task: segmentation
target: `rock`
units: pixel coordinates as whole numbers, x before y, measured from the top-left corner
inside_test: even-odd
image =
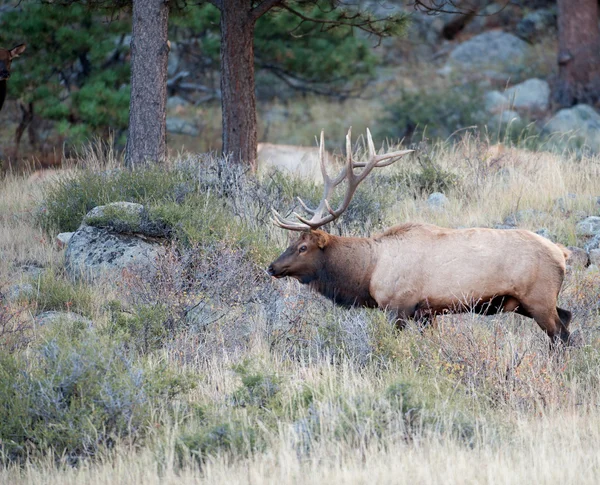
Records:
[[[550,88],[548,83],[543,80],[534,78],[529,79],[506,90],[505,95],[508,99],[512,107],[517,110],[538,111],[545,111],[549,109]]]
[[[94,227],[106,229],[112,233],[125,234],[138,234],[150,237],[169,237],[172,229],[163,222],[156,220],[151,220],[145,208],[140,204],[128,202],[115,202],[102,206],[98,206],[92,209],[84,218],[82,224]],[[176,198],[180,195],[185,198],[185,193],[179,194],[179,192],[184,191],[184,187],[177,187],[174,194]]]
[[[87,213],[83,220],[83,224],[95,227],[108,229],[112,232],[121,233],[138,233],[142,230],[142,226],[145,216],[145,209],[143,205],[137,203],[125,202],[115,202],[101,206],[97,206]]]
[[[566,262],[568,266],[577,267],[582,268],[587,266],[589,262],[588,254],[584,249],[577,247],[572,246],[568,246],[568,250],[570,251],[570,255]]]
[[[585,243],[584,248],[589,254],[591,250],[598,249],[600,248],[600,234],[597,234],[594,236]]]
[[[572,193],[568,193],[566,196],[566,201],[564,197],[560,197],[555,200],[555,207],[561,211],[564,212],[566,211],[569,205],[568,201],[577,199],[577,195]]]
[[[523,17],[516,27],[516,32],[518,36],[530,42],[548,34],[549,31],[556,28],[556,21],[557,19],[555,11],[550,9],[538,9],[530,12]]]
[[[27,277],[35,279],[39,278],[45,269],[42,265],[36,262],[27,262],[17,266]]]
[[[190,122],[181,118],[175,117],[167,117],[166,122],[166,128],[169,133],[181,134],[193,136],[198,136],[199,132],[198,128]]]
[[[500,31],[489,31],[473,37],[462,43],[451,52],[448,63],[456,69],[471,71],[487,70],[489,74],[505,72],[510,72],[511,68],[522,63],[529,49],[528,44],[514,35]]]
[[[63,233],[59,233],[56,237],[56,243],[58,247],[58,248],[62,248],[66,246],[74,233],[72,232],[65,232]]]
[[[437,192],[433,192],[435,193],[430,194],[427,200],[427,203],[430,208],[439,210],[443,208],[448,205],[449,201],[447,197],[443,193]]]
[[[34,294],[34,288],[31,284],[27,283],[23,283],[19,284],[11,285],[8,289],[4,291],[3,296],[0,300],[4,300],[8,302],[14,302],[19,300],[23,298],[28,298]]]
[[[542,228],[538,230],[535,233],[549,240],[554,241],[554,237],[553,236],[547,228]]]
[[[156,274],[157,259],[166,252],[164,247],[158,244],[153,244],[133,235],[115,234],[104,228],[82,225],[73,235],[67,247],[65,254],[65,268],[69,277],[74,280],[87,280],[95,282],[103,280],[109,280],[116,281],[122,278],[124,270],[132,271],[149,278]]]
[[[576,228],[576,233],[578,236],[582,236],[586,237],[593,236],[600,234],[600,217],[596,216],[590,216],[577,223]]]
[[[79,314],[72,312],[51,311],[47,311],[35,316],[34,320],[37,325],[42,326],[62,321],[65,322],[80,322],[89,326],[90,326],[94,323],[91,320]]]
[[[489,113],[497,114],[509,109],[510,102],[509,102],[508,98],[498,91],[494,90],[486,93],[484,97],[484,104],[485,110]]]
[[[494,229],[501,229],[503,230],[516,229],[516,226],[507,224],[496,224],[495,226],[494,224]]]
[[[167,109],[174,110],[176,110],[180,108],[183,108],[190,105],[190,103],[186,100],[179,96],[172,96],[167,99],[167,103],[166,105]]]
[[[537,218],[544,218],[548,213],[534,209],[522,209],[513,214],[509,214],[505,219],[503,223],[512,226],[516,226],[520,222],[525,221],[529,221],[533,220]]]
[[[488,122],[488,125],[495,127],[505,125],[512,123],[516,123],[521,122],[521,118],[519,114],[515,111],[511,110],[506,110],[494,115]]]
[[[560,110],[548,121],[543,130],[548,135],[553,135],[558,134],[565,135],[563,140],[569,148],[579,148],[582,142],[588,146],[594,153],[600,153],[600,115],[590,105],[580,104],[573,107]],[[561,140],[557,140],[556,144]]]
[[[600,249],[592,249],[589,253],[589,259],[591,264],[593,265],[600,266]]]

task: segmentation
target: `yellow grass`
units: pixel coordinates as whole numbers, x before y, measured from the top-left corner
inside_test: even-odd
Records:
[[[310,453],[299,452],[297,429],[282,414],[275,429],[256,421],[242,409],[234,415],[268,435],[267,447],[243,457],[224,452],[209,456],[201,467],[191,459],[178,462],[175,450],[180,425],[175,421],[156,432],[143,446],[123,444],[75,467],[56,465],[55,456],[0,468],[0,483],[21,484],[278,484],[448,484],[597,483],[600,472],[600,366],[599,317],[590,307],[597,303],[600,276],[592,271],[570,270],[561,299],[565,307],[577,310],[573,325],[582,331],[587,346],[556,357],[548,353],[546,339],[532,321],[512,315],[483,318],[471,315],[443,318],[440,329],[423,333],[410,330],[390,339],[390,333],[372,337],[391,359],[389,365],[357,364],[351,357],[289,359],[284,352],[271,351],[265,329],[269,322],[264,315],[255,315],[248,324],[246,346],[228,350],[226,335],[214,341],[216,351],[209,355],[186,334],[155,357],[178,369],[196,373],[198,385],[186,398],[230,417],[231,396],[240,383],[231,366],[247,360],[285,377],[284,398],[291,402],[305,385],[322,393],[311,411],[326,417],[330,405],[340,397],[351,408],[364,399],[377,399],[396,379],[410,384],[417,400],[427,403],[427,413],[438,421],[434,427],[419,423],[410,438],[388,426],[380,439],[352,440],[337,435],[333,424],[347,425],[343,418],[331,411],[331,422],[321,422],[321,439],[314,441]],[[461,183],[447,194],[450,202],[446,210],[432,210],[422,194],[401,197],[385,212],[384,225],[416,220],[454,227],[480,225],[490,227],[519,210],[535,209],[517,225],[535,231],[544,226],[564,244],[576,244],[575,224],[581,217],[599,214],[595,197],[600,195],[600,160],[501,148],[492,150],[485,144],[469,138],[453,147],[437,148],[433,156],[440,167],[458,174]],[[27,261],[60,267],[62,255],[51,239],[35,226],[34,215],[40,201],[40,185],[12,175],[0,182],[0,290],[24,277],[20,266]],[[469,440],[443,431],[461,418],[473,424],[473,436]],[[278,282],[281,291],[301,292],[296,283]],[[419,162],[409,158],[394,169],[398,172]],[[106,296],[96,291],[98,309]],[[381,424],[365,420],[366,429]],[[343,318],[345,310],[336,309],[336,318]],[[318,326],[322,321],[309,321],[308,326]],[[279,237],[278,229],[264,228]],[[562,196],[562,209],[556,202]]]

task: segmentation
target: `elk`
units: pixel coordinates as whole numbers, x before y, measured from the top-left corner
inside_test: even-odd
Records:
[[[400,329],[411,319],[429,323],[439,314],[473,312],[488,315],[504,312],[514,312],[534,319],[550,338],[552,343],[568,343],[571,312],[557,307],[557,299],[564,277],[568,250],[530,231],[480,228],[452,229],[419,223],[407,223],[395,226],[374,237],[341,237],[330,234],[318,228],[336,219],[346,210],[357,187],[373,169],[389,165],[413,150],[406,150],[377,155],[370,133],[367,129],[368,162],[354,162],[349,131],[346,137],[346,164],[337,177],[331,179],[325,168],[324,157],[319,157],[324,183],[323,196],[316,209],[311,209],[299,198],[300,205],[313,217],[309,219],[293,212],[296,220],[286,219],[273,208],[273,223],[284,229],[302,233],[268,268],[268,273],[275,278],[292,277],[341,305],[379,308],[390,312]],[[331,208],[329,201],[334,189],[346,180],[347,188],[343,200],[337,209]],[[324,151],[324,136],[321,132],[320,153]]]
[[[7,81],[10,77],[11,61],[25,51],[26,45],[24,44],[20,44],[9,50],[4,49],[0,49],[0,110],[2,109],[6,95],[7,89]]]

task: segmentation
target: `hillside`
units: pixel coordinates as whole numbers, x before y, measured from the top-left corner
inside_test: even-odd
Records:
[[[288,234],[269,223],[269,207],[288,213],[297,194],[311,202],[320,195],[315,185],[274,174],[258,181],[208,156],[183,155],[159,170],[152,167],[133,174],[123,169],[117,156],[91,147],[77,167],[44,176],[8,176],[0,184],[0,338],[4,353],[0,362],[0,431],[3,462],[0,479],[3,483],[393,483],[522,483],[527,481],[595,483],[598,473],[600,353],[598,313],[600,271],[586,260],[572,258],[558,304],[573,311],[578,344],[558,352],[548,350],[548,340],[532,320],[512,314],[484,317],[468,314],[441,317],[438,328],[421,331],[416,324],[399,333],[381,310],[341,309],[292,280],[270,280],[264,268],[286,245]],[[331,231],[346,235],[368,235],[405,221],[423,221],[451,227],[518,227],[534,230],[564,245],[585,247],[596,262],[589,216],[598,216],[598,158],[504,148],[467,136],[457,144],[422,145],[418,155],[379,171],[360,187],[349,209]],[[74,239],[88,233],[131,245],[144,243],[158,250],[154,264],[118,270],[105,279],[95,272],[94,260],[101,251],[83,259],[88,278],[74,270]],[[77,229],[83,219],[85,223],[73,237],[65,254],[55,234]],[[435,190],[445,192],[445,198],[429,197]],[[105,205],[124,200],[138,205]]]

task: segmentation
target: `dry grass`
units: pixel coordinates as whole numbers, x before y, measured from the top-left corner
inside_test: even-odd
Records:
[[[573,327],[580,330],[585,345],[557,355],[549,352],[546,338],[532,321],[511,314],[485,318],[469,314],[442,318],[440,328],[423,332],[411,327],[398,335],[379,311],[338,309],[290,281],[269,282],[227,247],[216,250],[211,260],[197,265],[204,276],[202,291],[235,308],[203,330],[175,326],[167,344],[149,354],[151,361],[194,376],[198,386],[174,402],[165,402],[152,418],[151,438],[142,443],[122,442],[75,467],[61,464],[59,456],[36,458],[0,469],[0,482],[13,484],[128,483],[299,483],[596,483],[600,468],[600,319],[594,308],[600,297],[600,274],[584,270],[570,270],[561,297],[561,305],[574,311]],[[438,170],[455,173],[457,184],[445,192],[451,202],[443,211],[428,207],[425,195],[401,184],[406,170],[418,170],[419,160],[410,158],[373,181],[367,190],[386,201],[380,216],[357,230],[342,224],[338,230],[369,233],[406,220],[431,222],[447,226],[493,226],[518,212],[517,226],[535,230],[545,227],[563,244],[580,244],[573,229],[580,217],[599,214],[595,196],[600,195],[599,160],[512,149],[491,150],[486,143],[468,137],[455,146],[421,148],[420,156],[433,159]],[[47,267],[60,267],[62,254],[34,222],[41,188],[22,177],[11,176],[0,182],[0,289],[21,280],[23,262],[33,260]],[[180,454],[181,436],[203,428],[204,420],[241,427],[241,440],[234,446],[217,448],[197,462],[194,455]],[[93,312],[99,330],[110,325],[104,303],[117,296],[95,288]],[[170,279],[155,291],[158,297],[176,306],[182,304]],[[243,388],[243,372],[254,372],[274,388]],[[286,243],[279,229],[263,228],[274,246]],[[186,416],[189,402],[206,411],[202,419]],[[243,272],[241,280],[218,276],[232,270]],[[89,165],[103,165],[98,154],[88,153]],[[242,290],[233,295],[236,281],[244,281]],[[407,389],[407,395],[397,399],[396,390]]]

